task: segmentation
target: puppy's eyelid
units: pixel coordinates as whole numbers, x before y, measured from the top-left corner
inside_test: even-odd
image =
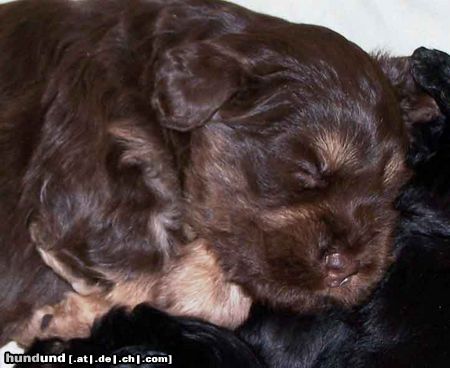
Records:
[[[297,167],[300,172],[305,173],[311,175],[315,175],[319,173],[320,173],[320,169],[316,164],[309,161],[301,161],[297,163]]]
[[[329,165],[325,162],[320,162],[318,165],[319,173],[324,176],[326,176],[330,174],[330,169]]]
[[[318,246],[321,253],[325,253],[325,252],[329,247],[329,240],[323,237],[320,237],[318,241]]]
[[[294,175],[301,185],[302,189],[306,190],[311,189],[324,188],[327,184],[327,178],[328,174],[325,169],[321,164],[318,165],[315,163],[303,161],[297,164],[297,169]]]

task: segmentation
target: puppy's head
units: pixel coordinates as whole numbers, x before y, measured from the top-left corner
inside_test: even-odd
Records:
[[[408,137],[400,108],[399,97],[377,61],[346,40],[332,32],[318,27],[286,25],[253,34],[224,36],[212,41],[196,42],[171,49],[159,60],[153,102],[163,125],[172,129],[191,132],[190,158],[186,173],[186,189],[189,212],[188,219],[198,234],[212,243],[230,280],[239,283],[254,298],[275,305],[303,311],[324,307],[335,302],[350,305],[359,302],[381,277],[391,261],[391,240],[396,214],[392,204],[401,186],[410,177],[404,161],[408,143]]]

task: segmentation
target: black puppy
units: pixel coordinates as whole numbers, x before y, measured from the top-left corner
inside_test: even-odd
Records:
[[[171,366],[178,368],[219,368],[231,367],[235,368],[262,367],[248,346],[231,332],[208,323],[189,318],[172,317],[148,306],[142,304],[130,312],[120,309],[113,310],[96,323],[89,338],[85,339],[74,339],[67,342],[58,339],[36,342],[26,355],[47,354],[58,355],[64,353],[67,360],[69,355],[76,357],[92,356],[95,367],[157,367],[168,366],[164,359],[171,355],[173,360]],[[52,364],[35,364],[34,367],[44,367],[61,366],[61,362]],[[112,358],[115,354],[117,362],[106,363],[104,358],[108,357]],[[156,360],[162,358],[160,363],[145,362],[147,358]],[[87,362],[76,365],[80,367],[94,366]],[[122,357],[126,357],[128,361],[124,361]],[[18,367],[28,365],[24,363]],[[139,354],[140,360],[136,360]]]
[[[429,93],[436,98],[445,117],[438,118],[432,125],[417,127],[415,134],[416,146],[410,158],[415,167],[417,175],[400,197],[397,203],[401,216],[396,238],[397,260],[368,303],[354,312],[334,311],[324,315],[297,317],[287,314],[273,312],[260,307],[253,308],[252,315],[239,332],[255,349],[269,367],[359,368],[403,368],[448,367],[450,359],[450,206],[450,171],[448,165],[450,157],[450,56],[438,51],[421,48],[413,54],[413,68],[416,81]]]

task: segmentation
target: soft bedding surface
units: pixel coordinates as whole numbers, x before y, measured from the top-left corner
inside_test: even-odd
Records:
[[[234,2],[251,9],[284,18],[294,22],[316,24],[328,27],[342,34],[366,50],[380,49],[392,52],[397,55],[408,55],[419,46],[439,49],[450,52],[450,1],[446,0],[307,0],[232,0]]]

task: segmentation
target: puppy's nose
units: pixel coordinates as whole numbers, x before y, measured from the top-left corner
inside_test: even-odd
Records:
[[[356,261],[345,255],[341,253],[334,253],[326,256],[325,259],[325,267],[326,273],[325,282],[328,287],[335,288],[345,284],[345,283],[349,281],[351,277],[358,273],[359,269],[359,261]]]

